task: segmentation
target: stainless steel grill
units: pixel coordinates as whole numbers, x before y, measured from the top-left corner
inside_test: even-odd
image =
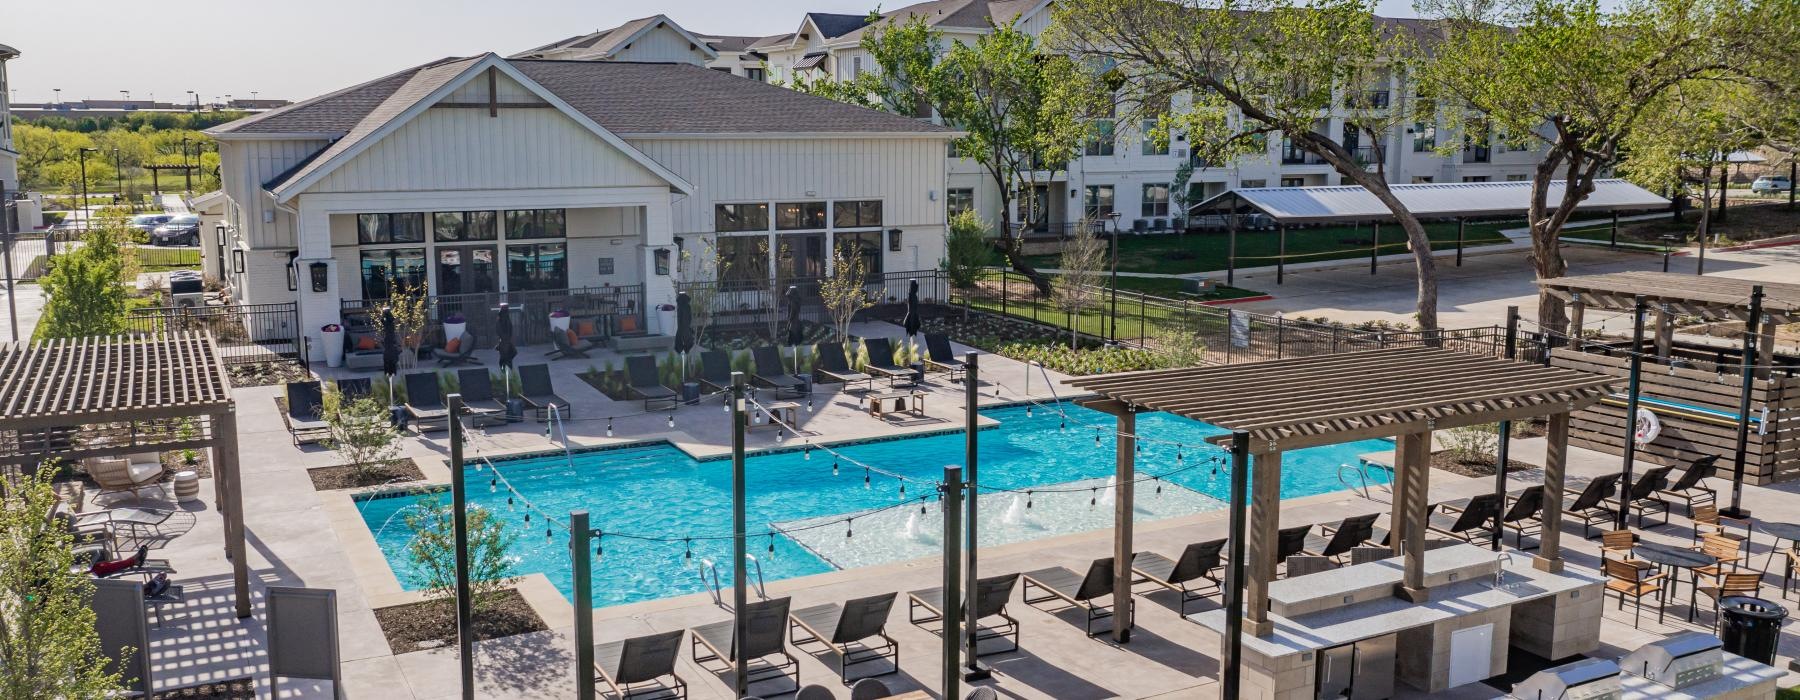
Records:
[[[1624,657],[1620,665],[1624,671],[1673,689],[1678,689],[1720,677],[1723,671],[1723,652],[1719,638],[1700,632],[1688,632],[1646,644]]]
[[[1620,667],[1609,659],[1584,659],[1579,661],[1540,671],[1514,687],[1510,696],[1519,700],[1616,700],[1622,693],[1619,676]]]

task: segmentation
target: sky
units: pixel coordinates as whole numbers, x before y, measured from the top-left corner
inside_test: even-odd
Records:
[[[304,99],[442,57],[471,55],[491,51],[504,55],[656,13],[666,14],[694,32],[717,34],[767,35],[793,31],[806,11],[866,14],[878,0],[664,0],[654,4],[593,0],[94,0],[73,12],[69,3],[52,0],[0,0],[0,42],[23,53],[8,63],[8,77],[17,102],[46,102],[60,87],[62,99],[118,99],[128,89],[132,98],[181,103],[191,89],[210,102],[214,97]],[[1380,0],[1381,15],[1412,16],[1411,0]],[[890,10],[906,0],[885,0]]]

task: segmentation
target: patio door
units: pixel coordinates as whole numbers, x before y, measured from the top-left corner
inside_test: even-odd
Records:
[[[498,290],[498,269],[495,246],[489,245],[460,246],[441,246],[436,247],[437,285],[433,292],[437,296],[492,293]]]

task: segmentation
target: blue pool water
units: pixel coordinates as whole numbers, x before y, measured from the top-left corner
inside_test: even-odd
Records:
[[[496,461],[504,476],[538,507],[562,520],[570,510],[587,508],[594,527],[607,532],[676,538],[730,534],[730,461],[697,461],[664,442],[644,445],[574,454],[572,467],[563,454]],[[980,470],[984,503],[1016,500],[1014,494],[990,493],[987,488],[1027,489],[1109,477],[1114,470],[1112,433],[1083,426],[1111,426],[1112,417],[1064,403],[1068,428],[1059,429],[1063,417],[1040,407],[1030,417],[1022,406],[982,411],[1000,426],[980,432]],[[833,477],[833,456],[814,448],[809,459],[799,450],[751,456],[747,461],[749,532],[767,532],[773,524],[880,509],[902,502],[898,481],[875,473],[865,487],[863,469],[844,461]],[[604,554],[594,567],[593,600],[598,607],[708,591],[698,574],[701,560],[717,562],[720,577],[730,581],[728,541],[704,541],[687,544],[604,536]],[[1202,441],[1221,432],[1216,427],[1159,412],[1139,416],[1137,433],[1183,444],[1178,465],[1175,445],[1145,444],[1137,462],[1140,476],[1169,473],[1166,483],[1195,492],[1187,502],[1216,503],[1228,499],[1229,477],[1223,450]],[[525,508],[509,505],[507,488],[489,489],[491,475],[467,466],[471,504],[494,512],[518,538],[510,551],[517,559],[517,574],[543,573],[566,595],[573,589],[565,534],[559,529],[548,539],[542,514],[525,523]],[[953,433],[861,443],[835,448],[852,459],[917,480],[907,485],[908,512],[919,512],[919,498],[941,477],[943,465],[962,463],[965,435]],[[1283,459],[1282,497],[1291,498],[1343,489],[1336,475],[1341,464],[1356,464],[1358,454],[1392,448],[1390,441],[1370,440],[1288,452]],[[403,585],[412,588],[405,548],[411,535],[404,523],[405,510],[424,495],[373,497],[359,502],[363,517]],[[750,547],[767,581],[827,572],[834,566],[787,535],[757,536]],[[882,547],[893,530],[843,533],[843,525],[806,532],[815,539],[830,531],[834,547]],[[1034,500],[1031,518],[1055,520],[1059,510],[1089,509],[1090,496],[1075,492],[1058,500],[1041,493]],[[1055,528],[1016,528],[1011,541],[1057,534]],[[1154,482],[1138,486],[1140,503],[1154,496]],[[903,515],[895,508],[881,517]]]

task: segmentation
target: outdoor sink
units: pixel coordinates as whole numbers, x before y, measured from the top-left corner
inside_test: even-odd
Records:
[[[1489,588],[1519,597],[1534,596],[1548,594],[1547,590],[1532,583],[1530,578],[1516,573],[1508,572],[1503,572],[1497,584],[1491,576],[1485,582]]]

